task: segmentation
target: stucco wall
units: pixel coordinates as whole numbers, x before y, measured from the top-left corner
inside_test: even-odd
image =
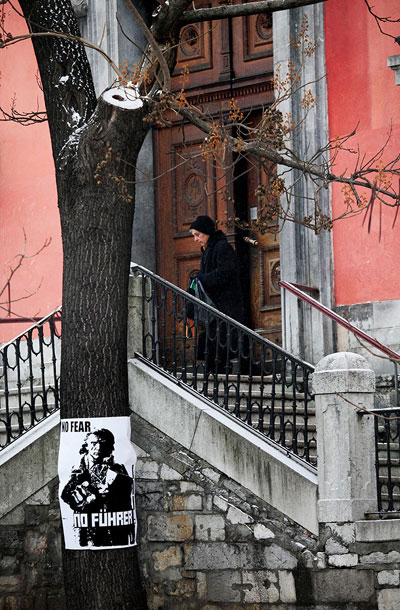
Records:
[[[390,129],[393,133],[381,157],[386,162],[397,156],[400,142],[400,118],[399,87],[395,85],[393,72],[387,65],[387,58],[396,52],[393,39],[381,33],[376,23],[363,2],[349,2],[345,0],[324,3],[325,21],[325,41],[328,95],[329,138],[350,134],[358,124],[356,135],[346,145],[356,153],[341,155],[332,170],[336,175],[344,171],[351,172],[357,161],[357,149],[367,158],[378,151],[385,143]],[[383,207],[380,219],[380,206],[376,202],[370,233],[367,228],[368,219],[363,226],[364,214],[337,222],[333,230],[336,304],[340,305],[400,299],[400,277],[395,271],[398,258],[398,221],[392,229],[395,210]],[[399,16],[398,0],[377,0],[374,4],[374,13],[395,18]],[[340,184],[332,190],[332,206],[334,215],[341,215],[345,208],[342,190]],[[398,24],[385,23],[384,31],[398,36]],[[398,189],[397,178],[393,186]],[[368,201],[371,195],[365,192]]]
[[[9,277],[10,270],[18,261],[17,255],[24,253],[27,257],[11,282],[11,311],[21,316],[44,316],[61,305],[62,259],[61,232],[57,203],[57,195],[49,131],[47,122],[26,126],[11,122],[0,122],[0,138],[1,142],[0,157],[0,290]],[[15,109],[23,114],[44,109],[43,94],[37,83],[36,76],[38,70],[30,40],[2,49],[0,56],[1,85],[0,90],[0,106],[8,113],[15,96]],[[6,31],[20,34],[28,32],[24,22],[11,7],[5,6],[6,19],[5,24]],[[12,325],[0,324],[0,342],[10,339],[24,330],[29,325],[20,323]],[[2,296],[2,302],[7,309],[7,290]],[[36,256],[32,256],[42,248],[47,240],[50,244]],[[1,317],[6,317],[6,312],[1,310]]]

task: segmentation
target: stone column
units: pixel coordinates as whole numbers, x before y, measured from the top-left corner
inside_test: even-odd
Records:
[[[133,358],[136,352],[142,353],[142,281],[142,275],[135,275],[129,277],[128,304],[128,319],[127,352],[128,359]]]
[[[318,448],[318,470],[319,486],[318,517],[320,522],[346,522],[364,519],[366,511],[376,511],[377,502],[376,489],[374,431],[373,415],[364,414],[352,404],[370,410],[374,407],[375,375],[364,357],[350,352],[342,352],[327,356],[318,363],[313,376],[313,389],[315,393]]]
[[[286,72],[289,60],[299,67],[300,57],[289,40],[297,38],[303,17],[307,15],[310,38],[319,42],[316,51],[311,57],[305,58],[301,72],[302,84],[309,83],[318,103],[313,112],[309,113],[300,130],[295,130],[290,146],[299,158],[311,158],[316,151],[324,147],[328,136],[327,92],[324,38],[324,1],[314,5],[273,12],[274,53],[274,70],[281,66],[282,75]],[[332,233],[324,230],[318,236],[298,223],[285,222],[280,233],[280,249],[281,279],[319,289],[318,301],[331,308],[333,303]],[[287,292],[282,322],[284,331],[284,347],[292,353],[311,363],[316,363],[324,354],[331,353],[335,349],[332,321]],[[295,183],[293,205],[299,218],[314,214],[314,196],[315,184],[294,170],[278,167],[288,184]],[[296,123],[302,121],[301,100],[305,92],[299,89],[279,106],[282,113],[290,113]],[[319,193],[319,204],[325,214],[330,214],[329,190],[323,188]]]

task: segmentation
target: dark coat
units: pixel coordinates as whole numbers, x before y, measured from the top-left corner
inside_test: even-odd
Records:
[[[234,250],[227,240],[225,234],[220,230],[218,230],[209,237],[206,249],[202,249],[202,255],[200,267],[201,282],[205,290],[214,303],[218,310],[239,321],[243,321],[243,308],[242,295],[239,276],[237,257]]]

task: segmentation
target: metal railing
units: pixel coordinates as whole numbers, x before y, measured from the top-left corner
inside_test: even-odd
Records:
[[[375,418],[376,460],[376,472],[378,505],[378,511],[380,514],[397,512],[400,517],[400,408],[374,410]]]
[[[141,305],[141,356],[192,389],[207,397],[222,409],[240,420],[247,426],[274,441],[288,452],[311,463],[316,463],[316,439],[314,419],[314,403],[309,384],[313,369],[311,365],[296,358],[285,350],[158,276],[138,265],[132,265],[132,273],[139,278]]]
[[[398,365],[400,362],[400,355],[393,350],[354,325],[344,318],[332,310],[304,292],[300,288],[315,292],[316,289],[298,285],[293,283],[281,280],[279,285],[293,294],[303,301],[307,303],[340,325],[348,330],[360,339],[364,341],[383,353],[391,361],[394,366],[394,380],[396,400],[397,407],[399,406],[398,379]]]
[[[61,307],[26,330],[13,340],[3,345],[0,350],[0,449],[4,448],[21,436],[59,408],[59,351],[61,332]]]
[[[386,355],[394,365],[394,384],[396,404],[396,408],[380,409],[374,409],[375,441],[377,496],[378,514],[383,515],[395,512],[400,514],[400,414],[398,384],[398,364],[400,360],[400,355],[352,324],[346,319],[305,293],[302,289],[311,290],[283,280],[279,282],[281,286],[312,306],[322,313]]]

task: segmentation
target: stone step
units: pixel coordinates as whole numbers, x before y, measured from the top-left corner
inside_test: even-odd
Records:
[[[5,392],[5,390],[0,390],[0,419],[4,414],[7,407],[9,412],[14,411],[18,411],[20,405],[32,405],[36,408],[40,408],[44,401],[44,397],[49,401],[54,402],[54,396],[55,392],[53,384],[49,384],[43,389],[43,385],[24,386],[19,389],[14,387]]]
[[[393,485],[397,485],[398,489],[397,493],[400,498],[400,469],[397,468],[394,472],[392,468],[391,471],[391,484]],[[379,482],[385,484],[388,480],[388,478],[382,472],[379,477]]]
[[[36,407],[32,422],[32,414],[29,405],[25,405],[21,412],[17,409],[9,412],[9,419],[5,418],[5,413],[0,411],[0,448],[6,445],[9,440],[6,423],[10,422],[11,434],[11,438],[14,440],[26,432],[39,423],[44,417],[44,411],[43,406]],[[56,406],[54,401],[47,403],[47,409],[46,414],[48,415],[55,410]]]
[[[286,446],[288,450],[292,450],[293,434],[293,417],[296,412],[296,422],[295,429],[298,435],[297,448],[297,453],[300,457],[304,457],[304,448],[305,444],[302,432],[304,428],[304,416],[307,411],[307,431],[309,445],[309,461],[315,465],[317,461],[316,450],[316,441],[311,439],[316,439],[315,408],[313,401],[309,403],[306,410],[304,403],[304,397],[299,392],[296,396],[296,411],[293,405],[293,396],[289,396],[275,390],[273,405],[273,434],[270,425],[272,402],[271,391],[273,387],[271,378],[252,377],[251,406],[251,427],[264,433],[282,446]],[[195,384],[192,375],[187,375],[186,383],[212,400],[222,408],[233,414],[237,409],[235,404],[239,401],[238,410],[240,420],[245,422],[247,418],[249,381],[247,376],[240,376],[240,382],[237,387],[238,379],[237,375],[218,375],[216,378],[210,375],[207,385],[205,384],[203,375],[198,375]],[[257,402],[262,403],[260,408],[264,411],[263,428],[259,429],[259,413],[260,407]],[[283,417],[284,422],[286,444],[280,433],[282,426],[281,417]],[[214,382],[218,384],[214,389]],[[264,381],[262,389],[260,387]]]
[[[27,367],[20,368],[20,371],[7,369],[7,386],[9,389],[17,387],[18,383],[22,384],[24,386],[28,386],[31,382],[35,385],[41,384],[43,379],[48,382],[54,378],[54,370],[53,363],[48,362],[43,365],[36,365],[31,368]],[[6,385],[4,370],[0,366],[0,391],[5,389]],[[59,365],[56,368],[56,375],[59,376]]]
[[[387,455],[389,449],[389,452],[392,460],[395,459],[399,459],[400,457],[400,448],[398,443],[390,443],[389,446],[386,443],[378,442],[378,451],[379,455]]]
[[[238,394],[243,397],[248,397],[249,383],[246,379],[237,384],[235,379],[229,379],[226,381],[225,377],[218,377],[216,385],[211,377],[207,384],[202,378],[197,378],[195,383],[193,379],[189,379],[184,383],[202,393],[205,389],[209,393],[213,393],[215,385],[219,395],[224,395],[227,389],[228,396],[237,396]],[[283,388],[280,384],[276,384],[274,388],[270,385],[266,384],[262,387],[253,381],[251,388],[251,395],[254,399],[263,397],[265,399],[270,398],[273,393],[275,400],[284,400],[288,402],[293,402],[294,397],[291,391],[291,386]],[[295,397],[297,402],[304,401],[304,393],[296,390]]]
[[[10,422],[12,437],[18,438],[21,428],[25,432],[32,427],[32,419],[34,426],[43,419],[46,405],[46,413],[52,412],[56,407],[56,403],[54,389],[49,385],[43,391],[43,386],[41,385],[26,386],[19,388],[13,387],[6,393],[4,389],[0,391],[0,446],[4,446],[7,441],[7,431],[6,427]],[[32,413],[32,406],[35,411]]]
[[[54,367],[53,358],[55,358],[56,374],[59,375],[59,370],[61,358],[61,339],[54,336],[54,346],[50,343],[50,338],[46,337],[39,345],[39,339],[36,337],[29,343],[25,340],[14,342],[7,347],[7,377],[9,387],[16,384],[18,380],[23,383],[28,382],[32,375],[36,381],[41,381],[43,376],[54,375]],[[4,347],[0,354],[0,388],[4,388],[4,384],[5,370],[3,358]]]
[[[215,378],[220,383],[239,384],[239,387],[248,387],[251,380],[252,387],[272,387],[273,385],[277,388],[282,387],[283,381],[279,379],[279,375],[271,376],[273,375],[266,375],[262,377],[256,375],[249,378],[249,376],[243,374],[239,375],[231,374],[227,375],[223,374],[214,375],[210,373],[207,378],[209,384],[214,382]],[[176,375],[178,379],[185,379],[185,383],[189,385],[193,384],[194,375],[191,373],[187,373],[186,377],[180,374]],[[204,377],[203,373],[199,373],[196,377],[197,382],[204,382]],[[298,377],[295,382],[299,388],[303,382],[302,378]],[[293,384],[287,382],[291,378],[287,377],[286,387],[289,391]]]

